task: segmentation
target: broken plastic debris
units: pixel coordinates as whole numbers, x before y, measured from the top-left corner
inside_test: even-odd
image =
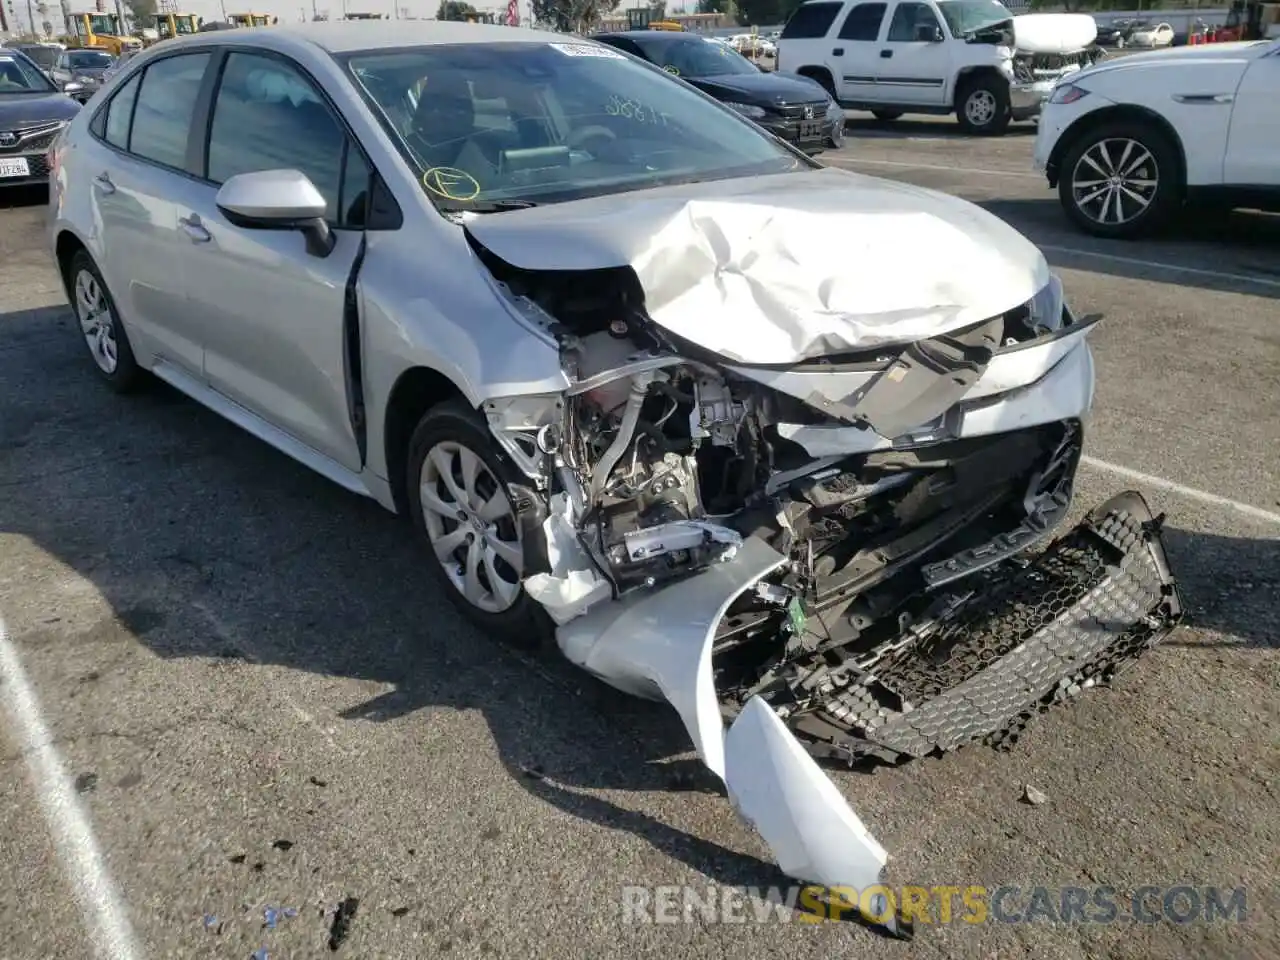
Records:
[[[252,960],[270,960],[270,955],[265,947],[261,947],[253,953]]]
[[[285,839],[279,839],[274,841],[272,845],[275,850],[287,851],[294,845],[293,842]]]
[[[75,788],[78,793],[83,794],[95,790],[98,782],[98,777],[97,773],[87,772],[77,776],[75,780]]]
[[[215,915],[207,914],[203,918],[203,925],[206,930],[215,930],[218,926],[218,921]]]
[[[281,918],[292,918],[298,916],[298,909],[290,907],[280,908],[266,907],[264,910],[264,926],[269,929],[274,929]]]
[[[1046,794],[1030,784],[1024,784],[1023,793],[1023,801],[1031,805],[1041,805],[1047,802],[1048,798]]]

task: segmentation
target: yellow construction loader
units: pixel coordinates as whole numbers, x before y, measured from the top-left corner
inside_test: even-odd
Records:
[[[197,33],[204,20],[201,16],[189,13],[155,13],[152,18],[152,26],[157,34],[157,39],[143,45],[150,46],[157,42],[179,36],[183,36]]]
[[[233,13],[227,15],[227,20],[237,27],[262,27],[277,24],[279,17],[262,13]]]
[[[127,50],[140,50],[143,45],[141,40],[123,32],[119,17],[113,13],[94,12],[96,13],[71,13],[68,18],[72,31],[68,36],[67,47],[72,48],[96,48],[105,50],[117,56]]]

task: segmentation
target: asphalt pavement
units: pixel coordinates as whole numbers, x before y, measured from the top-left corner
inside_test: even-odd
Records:
[[[1030,163],[1031,125],[998,139],[964,139],[950,121],[877,122],[852,114],[849,146],[825,159],[849,170],[943,189],[981,204],[1023,230],[1061,271],[1076,312],[1107,315],[1093,341],[1100,379],[1076,503],[1080,512],[1119,489],[1138,488],[1168,517],[1167,546],[1190,607],[1188,623],[1120,679],[1040,718],[1008,753],[980,749],[875,772],[831,770],[833,779],[890,855],[894,883],[994,887],[1049,888],[1244,887],[1248,910],[1226,921],[1089,923],[1001,922],[918,925],[913,943],[891,941],[853,923],[628,922],[622,910],[624,886],[780,884],[767,850],[701,773],[671,710],[614,695],[555,658],[524,659],[460,622],[423,573],[424,555],[399,520],[344,492],[165,387],[120,399],[98,384],[44,247],[44,195],[0,193],[0,619],[0,908],[0,955],[7,959],[106,957],[314,957],[672,957],[1111,958],[1280,956],[1276,853],[1280,846],[1280,218],[1256,214],[1190,217],[1161,241],[1104,244],[1075,233]],[[329,947],[336,907],[359,901],[337,951]],[[1024,803],[1027,784],[1044,793],[1044,803]]]

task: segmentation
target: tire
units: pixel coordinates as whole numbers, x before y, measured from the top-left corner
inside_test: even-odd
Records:
[[[554,635],[550,616],[521,586],[529,552],[521,537],[510,485],[523,482],[522,475],[491,439],[485,421],[462,401],[451,401],[430,409],[420,420],[410,440],[406,480],[410,519],[429,549],[428,568],[452,603],[476,626],[510,646],[531,651],[541,647]],[[445,510],[467,494],[461,469],[474,456],[472,492],[478,496],[457,511]],[[435,509],[428,509],[426,502],[432,494]],[[453,550],[442,554],[456,540]],[[483,513],[491,505],[493,514]]]
[[[1008,83],[1004,78],[984,75],[965,81],[959,89],[956,101],[956,115],[962,130],[968,134],[990,136],[1001,135],[1006,131],[1011,121],[1011,109]]]
[[[1063,155],[1058,191],[1063,208],[1076,226],[1094,236],[1117,239],[1141,237],[1167,223],[1182,201],[1182,178],[1176,146],[1162,130],[1151,124],[1138,121],[1110,123],[1091,129],[1072,142]],[[1121,182],[1113,181],[1107,170],[1117,171]]]
[[[902,117],[903,113],[899,111],[873,110],[872,115],[878,120],[884,122],[896,121]]]
[[[79,250],[72,257],[66,268],[66,285],[77,324],[99,376],[115,392],[125,394],[138,389],[145,381],[145,373],[138,365],[114,301],[97,265],[85,250]]]

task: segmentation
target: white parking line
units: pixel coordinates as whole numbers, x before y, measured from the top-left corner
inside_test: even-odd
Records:
[[[133,960],[139,956],[132,930],[101,856],[94,835],[44,722],[35,692],[28,681],[15,646],[9,640],[4,622],[0,617],[0,689],[14,728],[15,739],[22,752],[47,825],[53,836],[86,923],[95,954],[103,960]],[[37,922],[37,918],[28,917],[27,922]]]
[[[1232,273],[1128,257],[1100,252],[1040,243],[1040,250],[1113,262],[1122,264],[1209,278],[1218,280],[1276,289],[1280,289],[1280,279],[1273,279],[1243,274]]]
[[[1280,525],[1280,513],[1271,512],[1248,504],[1186,486],[1166,479],[1086,455],[1081,457],[1081,464],[1110,473],[1195,500],[1232,509],[1244,515]]]

